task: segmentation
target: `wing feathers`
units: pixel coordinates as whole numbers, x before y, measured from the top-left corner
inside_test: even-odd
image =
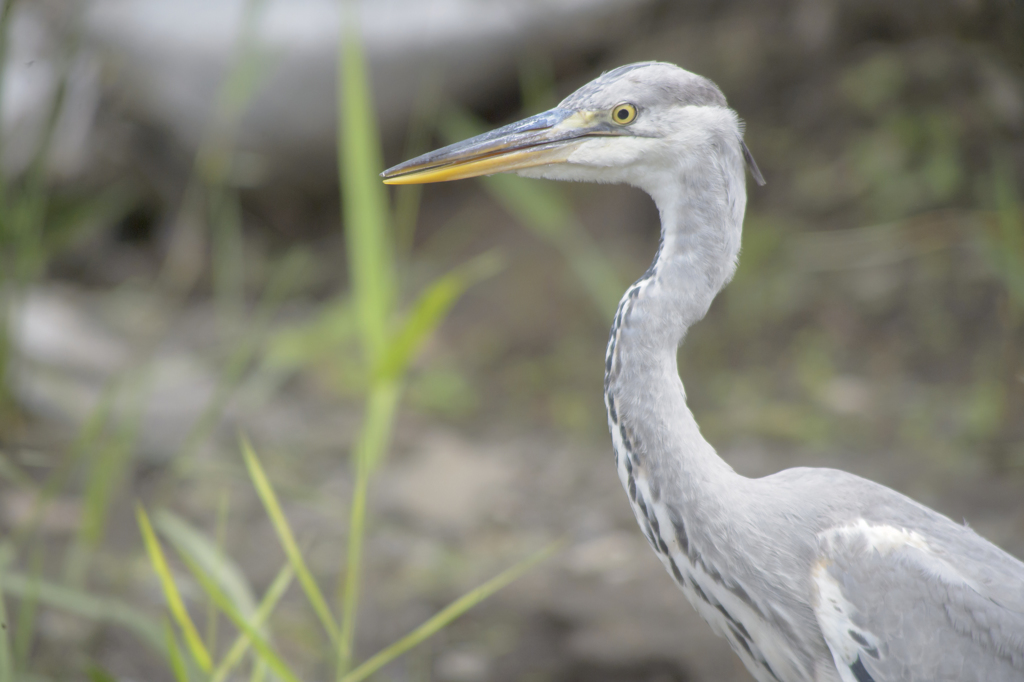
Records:
[[[1024,593],[1024,564],[1017,575],[1010,556],[1002,574],[991,569],[991,563],[979,563],[968,546],[953,554],[948,543],[934,542],[917,532],[886,525],[873,525],[862,520],[821,533],[819,559],[812,570],[816,619],[844,682],[882,682],[888,680],[971,680],[995,682],[1024,680],[1024,613],[1019,596]],[[969,544],[973,535],[989,554],[991,545],[969,531],[970,535],[958,540]]]

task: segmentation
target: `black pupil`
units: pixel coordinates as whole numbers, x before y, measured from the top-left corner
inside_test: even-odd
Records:
[[[629,117],[629,113],[627,109],[624,108],[619,110],[617,116],[620,120],[624,120]]]

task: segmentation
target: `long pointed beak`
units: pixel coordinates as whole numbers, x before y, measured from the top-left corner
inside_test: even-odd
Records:
[[[492,174],[565,161],[582,138],[595,135],[610,135],[615,133],[593,113],[556,108],[495,130],[420,156],[388,169],[381,174],[385,184],[414,184],[440,182]]]

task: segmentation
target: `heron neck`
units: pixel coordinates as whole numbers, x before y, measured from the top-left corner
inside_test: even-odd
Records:
[[[683,169],[673,182],[647,188],[657,204],[662,222],[661,244],[650,269],[623,296],[613,325],[606,361],[606,397],[610,426],[621,430],[623,440],[643,466],[650,467],[658,480],[675,481],[677,490],[691,489],[693,484],[711,475],[733,471],[704,439],[688,407],[676,360],[677,350],[690,326],[703,318],[716,294],[732,278],[738,254],[745,201],[743,167],[737,144],[735,163],[715,167]]]

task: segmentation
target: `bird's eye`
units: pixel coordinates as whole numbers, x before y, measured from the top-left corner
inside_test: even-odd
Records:
[[[619,125],[626,125],[634,121],[637,115],[637,109],[633,104],[627,103],[623,103],[614,107],[612,111],[612,120]]]

